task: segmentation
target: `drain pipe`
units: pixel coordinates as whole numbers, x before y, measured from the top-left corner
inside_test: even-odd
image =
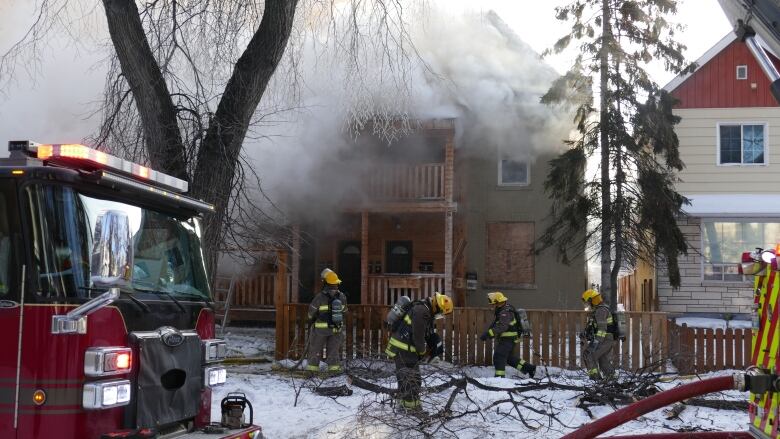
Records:
[[[591,423],[585,425],[563,437],[562,439],[590,439],[649,412],[689,398],[715,392],[735,389],[746,391],[746,377],[744,373],[733,375],[711,378],[693,382],[661,392],[631,404]],[[649,435],[642,435],[646,439]],[[748,381],[752,377],[748,376]]]

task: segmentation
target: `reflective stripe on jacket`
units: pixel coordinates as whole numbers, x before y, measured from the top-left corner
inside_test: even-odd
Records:
[[[602,303],[596,306],[591,312],[588,317],[587,331],[594,336],[596,340],[600,341],[609,334],[608,329],[613,323],[612,313],[607,305]]]
[[[391,358],[395,356],[396,350],[402,350],[415,353],[422,355],[426,352],[426,338],[429,333],[433,331],[433,319],[431,310],[429,305],[424,302],[420,302],[412,306],[412,307],[403,318],[400,325],[392,334],[389,340],[387,348],[385,352]]]
[[[516,319],[515,309],[510,303],[506,302],[504,305],[495,309],[495,315],[494,320],[487,332],[490,337],[496,337],[518,338],[518,323]]]
[[[308,312],[308,321],[316,328],[326,328],[330,327],[330,302],[334,299],[339,299],[342,303],[343,308],[341,313],[346,313],[347,307],[346,296],[336,288],[331,288],[325,287],[320,293],[316,295],[310,304]]]

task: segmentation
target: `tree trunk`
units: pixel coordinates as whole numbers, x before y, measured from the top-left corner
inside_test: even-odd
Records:
[[[625,244],[623,235],[623,217],[625,208],[624,203],[623,189],[625,180],[625,174],[622,161],[622,152],[620,145],[616,145],[615,152],[615,182],[614,184],[616,193],[615,202],[612,207],[614,214],[614,220],[613,224],[614,232],[614,240],[615,256],[610,275],[610,285],[611,289],[609,291],[610,307],[612,311],[616,311],[618,300],[618,284],[617,280],[623,261]]]
[[[131,88],[142,124],[146,149],[151,168],[169,174],[184,180],[189,180],[186,170],[186,155],[177,121],[176,110],[158,64],[148,43],[135,2],[128,0],[103,0],[110,36],[121,66],[122,72]]]
[[[193,195],[215,205],[215,211],[205,219],[204,247],[208,267],[214,276],[216,258],[224,237],[224,226],[226,221],[240,153],[250,121],[285,50],[291,31],[298,0],[267,0],[264,13],[259,27],[235,67],[198,153],[197,164],[192,183]]]
[[[608,0],[602,0],[602,37],[600,55],[600,120],[599,124],[601,156],[601,242],[600,250],[601,268],[601,292],[609,291],[612,300],[611,268],[612,246],[612,213],[610,172],[610,147],[608,131],[609,101],[608,90],[608,61],[609,57],[608,42],[611,33],[610,28],[611,17]]]

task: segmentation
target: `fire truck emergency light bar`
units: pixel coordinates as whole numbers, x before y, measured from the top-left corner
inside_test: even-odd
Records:
[[[36,156],[40,160],[58,163],[76,161],[80,164],[90,166],[94,168],[110,170],[120,172],[138,179],[151,181],[179,193],[187,192],[189,184],[185,181],[103,152],[88,147],[80,144],[40,144],[29,141],[9,141],[9,151],[22,151]]]

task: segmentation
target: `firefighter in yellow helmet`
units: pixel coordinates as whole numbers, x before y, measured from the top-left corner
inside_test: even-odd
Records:
[[[398,386],[397,398],[401,407],[406,410],[421,411],[420,390],[422,381],[419,365],[420,361],[426,357],[430,359],[442,355],[443,349],[441,339],[435,331],[434,326],[435,319],[442,318],[453,311],[453,301],[448,295],[436,293],[431,298],[412,302],[408,309],[393,330],[385,353],[395,361]]]
[[[527,332],[529,328],[523,328],[521,322],[517,317],[514,307],[508,301],[505,295],[501,292],[492,292],[487,294],[488,302],[495,307],[495,315],[494,320],[480,338],[483,342],[489,339],[496,339],[493,356],[493,362],[496,377],[505,377],[506,373],[505,369],[507,364],[533,378],[536,370],[536,366],[521,359],[516,352],[516,347],[522,333]]]
[[[306,368],[309,372],[320,372],[319,365],[323,349],[326,349],[327,356],[328,372],[337,373],[342,371],[341,358],[344,335],[343,329],[347,304],[346,295],[339,290],[340,280],[335,272],[327,267],[321,274],[323,289],[311,302],[308,312],[308,322],[311,329]]]
[[[582,293],[582,300],[590,312],[587,321],[584,337],[588,344],[583,353],[583,360],[589,376],[593,380],[613,378],[614,374],[614,369],[611,358],[611,354],[615,341],[613,334],[613,317],[609,308],[604,302],[600,293],[592,288]]]

